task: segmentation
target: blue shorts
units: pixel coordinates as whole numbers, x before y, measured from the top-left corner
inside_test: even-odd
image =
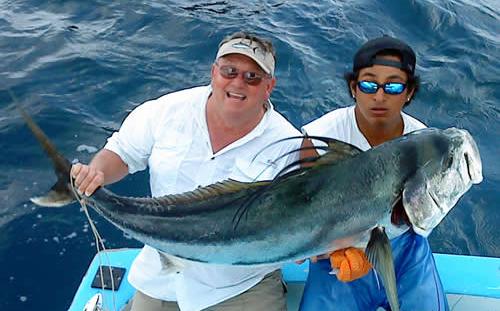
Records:
[[[448,305],[441,281],[437,272],[434,259],[427,239],[414,233],[411,229],[391,241],[394,260],[398,294],[401,311],[425,310],[430,311],[449,311]],[[329,260],[322,260],[317,263],[310,263],[308,278],[306,282],[300,307],[300,311],[333,310],[376,310],[380,307],[390,310],[381,278],[376,276],[373,269],[364,277],[351,282],[344,283],[338,280],[335,275],[330,275],[331,268]]]

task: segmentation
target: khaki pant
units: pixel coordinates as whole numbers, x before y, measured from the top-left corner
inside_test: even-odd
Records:
[[[275,311],[285,311],[286,307],[285,290],[282,281],[281,271],[277,270],[269,274],[259,283],[245,292],[204,310],[205,311],[260,311],[264,310]],[[176,302],[171,302],[159,300],[148,296],[141,292],[137,291],[131,303],[131,307],[130,311],[178,311],[180,310]]]

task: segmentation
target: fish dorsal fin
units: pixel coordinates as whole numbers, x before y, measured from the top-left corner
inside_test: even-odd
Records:
[[[167,204],[175,205],[178,204],[186,204],[198,201],[206,200],[224,195],[238,192],[244,190],[256,189],[271,183],[270,181],[250,182],[242,182],[231,179],[226,180],[195,189],[195,190],[173,195],[168,195],[158,198]]]
[[[285,156],[296,152],[300,152],[306,150],[321,150],[327,152],[320,156],[313,156],[302,158],[289,164],[283,168],[281,170],[277,175],[278,177],[282,177],[293,168],[298,166],[310,168],[311,167],[316,167],[339,162],[343,160],[351,158],[363,152],[362,150],[355,146],[335,139],[319,136],[305,136],[304,138],[321,141],[327,145],[325,146],[312,146],[302,147],[293,150],[277,158],[275,162]],[[289,172],[293,174],[298,173],[300,170],[296,170]]]
[[[363,152],[362,150],[357,147],[353,145],[336,139],[318,136],[308,136],[309,139],[314,140],[318,140],[322,142],[327,144],[326,153],[316,160],[313,166],[320,166],[324,164],[329,164],[351,158]]]

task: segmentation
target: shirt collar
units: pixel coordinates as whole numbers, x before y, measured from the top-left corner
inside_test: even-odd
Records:
[[[274,106],[269,99],[266,104],[266,110],[262,118],[255,128],[246,135],[234,142],[217,152],[214,156],[217,156],[235,148],[242,145],[263,134],[269,123],[271,114],[274,110]],[[207,123],[206,118],[206,107],[209,97],[212,92],[212,87],[208,84],[206,93],[204,96],[205,99],[202,105],[200,105],[197,113],[196,114],[196,119],[198,123],[203,130],[206,139],[210,142]]]

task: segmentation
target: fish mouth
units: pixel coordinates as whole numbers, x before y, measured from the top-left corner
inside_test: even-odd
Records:
[[[473,181],[473,175],[472,171],[471,162],[468,153],[464,153],[464,156],[467,167],[467,173],[470,181]]]
[[[428,236],[428,231],[430,230],[421,226],[415,225],[413,225],[413,229],[415,232],[416,233],[423,236]]]
[[[477,144],[474,140],[470,133],[466,130],[453,128],[451,128],[444,131],[452,137],[456,137],[459,142],[463,145],[461,153],[462,158],[461,160],[465,162],[466,168],[463,168],[462,175],[464,179],[468,177],[470,183],[475,184],[481,183],[483,179],[481,158]],[[464,171],[467,170],[467,173]]]
[[[431,198],[433,202],[442,214],[443,213],[445,212],[444,210],[439,203],[435,193],[434,193],[431,191],[428,192],[430,198]]]
[[[467,174],[469,178],[469,181],[476,184],[481,182],[483,178],[482,179],[482,174],[477,172],[477,168],[475,168],[475,163],[472,158],[470,154],[466,152],[464,155],[465,160],[467,167]]]

